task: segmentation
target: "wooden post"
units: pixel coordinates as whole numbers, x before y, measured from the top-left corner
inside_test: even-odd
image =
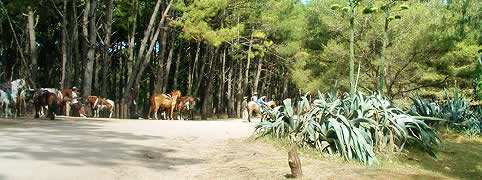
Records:
[[[301,161],[300,161],[297,149],[297,145],[296,143],[292,143],[289,149],[288,154],[288,163],[291,169],[291,175],[295,178],[303,176],[301,166]]]

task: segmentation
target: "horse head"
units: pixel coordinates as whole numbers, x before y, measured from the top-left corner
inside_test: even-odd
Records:
[[[88,96],[86,100],[86,103],[89,103],[93,105],[93,107],[95,107],[98,101],[98,97],[96,96]]]
[[[171,91],[171,95],[173,99],[175,99],[180,98],[181,94],[180,90],[176,90],[172,92]]]

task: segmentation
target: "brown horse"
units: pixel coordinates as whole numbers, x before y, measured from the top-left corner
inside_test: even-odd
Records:
[[[193,120],[194,118],[194,113],[193,109],[196,104],[195,100],[193,97],[189,96],[186,97],[182,97],[180,98],[176,108],[176,111],[179,112],[180,118],[181,120],[182,118],[182,114],[184,114],[188,113],[189,117],[187,118]]]
[[[178,89],[170,94],[170,96],[163,94],[155,94],[150,97],[150,106],[149,110],[148,117],[146,117],[150,119],[151,112],[154,112],[154,115],[155,119],[159,119],[157,117],[157,113],[159,109],[163,110],[167,110],[168,112],[169,119],[173,119],[172,115],[174,111],[176,104],[177,100],[181,95],[181,93]]]
[[[258,114],[258,113],[262,113],[261,109],[260,108],[259,104],[253,101],[249,101],[247,106],[248,112],[248,122],[250,122],[250,118],[253,114],[252,113],[254,112]],[[276,107],[276,105],[275,101],[270,101],[265,104],[265,105],[272,108]],[[263,117],[260,119],[262,120],[265,118]]]
[[[110,112],[109,119],[110,117],[111,119],[115,105],[113,101],[105,98],[101,98],[96,96],[88,96],[87,98],[87,102],[92,105],[92,109],[94,110],[94,117],[99,117],[100,113],[100,111],[108,111]]]
[[[33,96],[34,103],[36,111],[35,118],[39,118],[39,114],[42,106],[48,106],[48,113],[50,117],[51,120],[55,119],[55,115],[57,108],[58,103],[57,105],[58,100],[57,99],[57,95],[46,90],[38,90]]]

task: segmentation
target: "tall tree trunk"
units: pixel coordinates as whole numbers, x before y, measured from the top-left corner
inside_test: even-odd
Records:
[[[204,91],[204,96],[203,101],[201,114],[201,118],[202,120],[206,120],[211,116],[212,112],[212,100],[213,102],[212,91],[213,81],[209,80],[214,78],[214,74],[212,71],[213,62],[216,56],[219,49],[218,47],[213,54],[212,52],[212,48],[207,47],[209,48],[208,49],[206,56],[210,56],[209,59],[208,71],[206,72],[209,72],[208,83],[206,88]],[[201,80],[202,78],[204,76],[201,76]]]
[[[31,78],[35,83],[39,83],[37,78],[38,72],[37,73],[38,67],[38,63],[37,61],[38,53],[36,44],[35,27],[36,22],[34,22],[34,11],[29,5],[28,9],[27,22],[27,26],[29,41],[30,59],[30,63],[31,70],[30,72]]]
[[[188,79],[188,95],[191,96],[192,94],[192,88],[194,83],[193,81],[196,73],[196,69],[199,56],[200,50],[200,41],[198,41],[197,44],[196,49],[196,53],[194,61],[193,65],[192,63],[192,68],[191,68],[189,69],[190,73]],[[192,69],[192,72],[191,70]]]
[[[182,47],[179,47],[179,50],[177,54],[176,60],[176,64],[174,73],[173,78],[173,83],[172,90],[177,90],[177,80],[180,62]]]
[[[165,54],[167,47],[167,30],[161,30],[162,32],[161,40],[159,42],[159,46],[160,50],[159,55],[159,66],[157,70],[156,76],[155,91],[158,93],[165,93],[163,89],[163,86],[165,78],[164,75],[165,75],[164,71],[165,59]]]
[[[236,79],[238,84],[237,91],[238,91],[237,96],[238,98],[235,97],[231,99],[236,102],[236,114],[239,119],[241,116],[241,100],[238,100],[240,96],[242,99],[243,94],[242,91],[242,87],[243,81],[242,83],[243,78],[242,76],[243,68],[242,61],[240,60],[238,60],[238,78]]]
[[[62,65],[61,80],[60,84],[62,89],[66,87],[66,82],[65,82],[67,78],[66,76],[70,76],[69,77],[71,76],[67,74],[67,63],[68,59],[67,48],[68,44],[67,43],[67,0],[64,0],[63,5],[63,14],[60,14],[62,18],[62,28],[61,39],[62,43],[61,47],[62,59]]]
[[[234,64],[232,59],[230,63],[231,65],[231,67],[230,67],[227,79],[227,93],[228,107],[227,112],[228,110],[228,117],[230,118],[234,118],[236,114],[235,113],[235,107],[234,109],[235,103],[233,93],[232,93],[234,85],[233,80],[233,76],[235,68],[235,62]]]
[[[126,104],[130,101],[131,91],[133,89],[134,85],[139,83],[142,76],[143,72],[147,66],[150,62],[150,58],[155,42],[165,20],[173,1],[171,0],[165,10],[158,25],[156,32],[154,34],[147,52],[143,60],[143,54],[145,50],[146,45],[152,30],[154,26],[154,22],[160,5],[160,0],[158,0],[157,4],[151,17],[150,22],[144,34],[145,35],[141,43],[141,46],[139,50],[138,56],[138,60],[135,65],[131,75],[126,78],[128,78],[127,82],[127,86],[125,88],[124,96],[123,100]]]
[[[138,10],[139,4],[139,0],[135,0],[134,5],[135,6],[134,11],[133,20],[131,25],[131,29],[129,35],[129,41],[128,52],[129,52],[127,64],[127,75],[130,76],[132,75],[132,68],[134,60],[134,48],[136,29],[136,25]]]
[[[253,90],[254,92],[258,92],[258,86],[259,82],[262,69],[263,61],[265,57],[264,57],[260,58],[260,59],[258,63],[258,66],[256,72],[256,77],[254,82],[254,86]]]
[[[106,9],[105,24],[105,31],[104,48],[104,52],[102,67],[102,75],[101,96],[106,98],[107,94],[107,81],[108,73],[110,65],[111,58],[109,53],[111,37],[112,18],[113,10],[113,0],[107,0],[106,5],[107,11]]]
[[[219,74],[219,83],[218,87],[217,100],[218,101],[217,106],[217,111],[220,116],[222,114],[220,113],[225,113],[225,108],[223,98],[226,94],[224,90],[225,84],[226,75],[225,68],[226,63],[225,59],[226,55],[226,50],[227,49],[223,48],[223,54],[220,55],[220,64],[222,71],[223,72]]]
[[[166,64],[166,68],[164,76],[164,80],[163,83],[164,83],[162,87],[162,92],[166,92],[169,80],[170,69],[172,60],[173,53],[175,46],[174,48],[174,43],[171,43],[172,45],[169,52]]]
[[[196,79],[196,85],[193,94],[193,96],[198,97],[198,93],[201,83],[202,79],[203,79],[205,67],[209,52],[210,48],[209,46],[208,46],[204,55],[203,56],[203,60],[199,63],[201,63],[201,67]]]
[[[90,7],[88,15],[89,23],[88,42],[87,61],[85,65],[84,63],[84,74],[82,92],[82,96],[85,97],[91,95],[92,87],[92,83],[93,67],[95,59],[95,55],[96,41],[97,34],[96,19],[95,12],[97,1],[98,0],[91,0],[90,5]]]
[[[238,109],[237,107],[238,117],[241,117],[241,109],[240,104],[242,100],[246,90],[247,90],[249,77],[249,72],[251,57],[250,55],[252,47],[253,39],[253,34],[254,30],[252,30],[250,37],[250,43],[249,41],[248,51],[247,62],[245,71],[244,82],[239,94],[237,99],[238,103]]]
[[[79,73],[84,73],[85,69],[85,67],[83,67],[87,64],[88,60],[87,54],[89,47],[88,37],[89,31],[88,27],[90,10],[91,5],[90,4],[90,0],[86,0],[85,2],[86,4],[83,11],[82,24],[82,64],[81,68],[78,68],[82,71]],[[84,85],[84,83],[85,79],[84,74],[82,74],[82,85]]]
[[[72,61],[74,68],[74,80],[73,84],[78,86],[79,82],[80,70],[80,68],[78,68],[80,56],[80,53],[78,47],[79,47],[78,32],[78,22],[77,17],[78,19],[77,10],[77,6],[76,4],[77,0],[72,0],[72,28],[73,26],[72,33],[72,41],[73,57]],[[73,88],[70,86],[65,86],[68,88]]]

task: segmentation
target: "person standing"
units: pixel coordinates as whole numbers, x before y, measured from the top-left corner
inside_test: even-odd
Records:
[[[243,120],[247,119],[248,115],[248,109],[247,104],[248,106],[247,97],[245,97],[247,96],[243,97],[242,108],[242,118]]]

